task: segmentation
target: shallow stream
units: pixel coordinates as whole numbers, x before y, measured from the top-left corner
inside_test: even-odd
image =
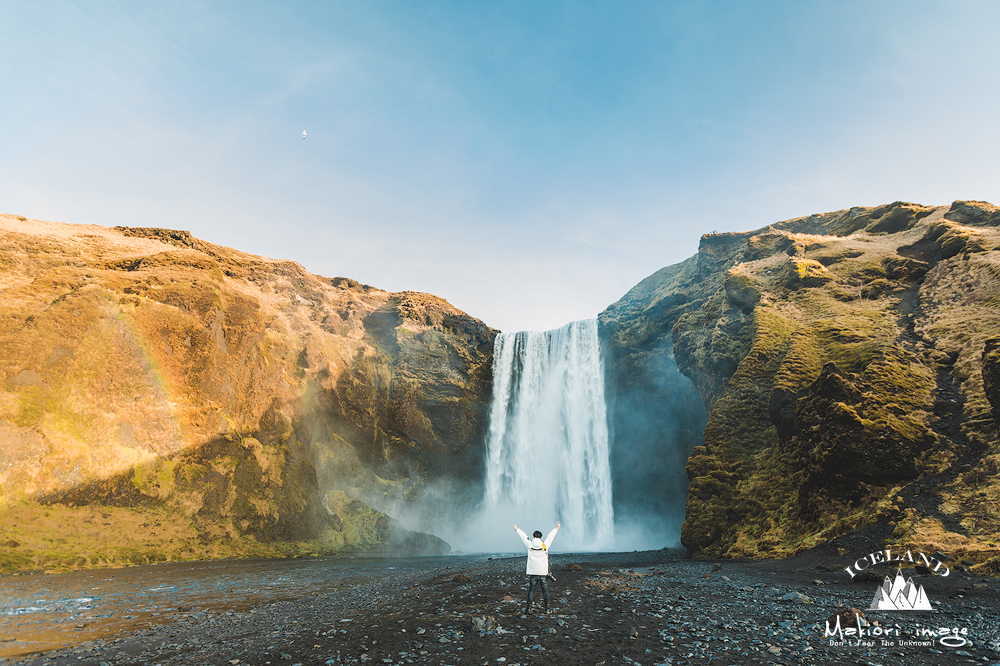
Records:
[[[233,560],[175,563],[124,568],[87,570],[63,574],[0,577],[0,659],[46,651],[101,638],[107,638],[153,624],[166,623],[180,615],[202,617],[209,613],[239,612],[275,602],[344,590],[382,575],[408,573],[484,560],[486,555],[457,555],[449,556],[411,558],[325,557],[281,560]]]

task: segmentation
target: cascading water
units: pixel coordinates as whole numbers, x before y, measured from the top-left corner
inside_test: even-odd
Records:
[[[604,389],[604,374],[596,320],[573,322],[555,331],[502,333],[495,339],[493,364],[494,386],[487,445],[485,504],[488,515],[504,514],[528,532],[537,529],[547,533],[558,519],[563,522],[559,549],[595,549],[609,547],[613,534],[612,486],[609,459],[609,441]]]

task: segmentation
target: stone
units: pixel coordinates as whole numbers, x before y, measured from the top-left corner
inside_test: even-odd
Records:
[[[473,631],[481,632],[492,631],[497,627],[494,616],[478,616],[472,618],[472,625]]]
[[[844,628],[853,626],[856,627],[860,618],[861,626],[867,626],[868,623],[864,613],[860,610],[856,608],[851,607],[843,610],[829,617],[826,622],[829,627],[833,627],[837,625],[838,619],[841,627]]]
[[[870,570],[865,570],[856,573],[854,577],[850,579],[852,583],[882,583],[885,577],[881,576]]]
[[[794,591],[786,594],[781,597],[782,600],[791,601],[797,604],[808,604],[812,602],[809,597],[800,592]]]

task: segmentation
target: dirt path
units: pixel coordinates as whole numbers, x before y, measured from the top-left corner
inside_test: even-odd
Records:
[[[779,561],[711,562],[685,560],[676,550],[625,554],[552,555],[551,614],[525,614],[524,558],[488,559],[463,568],[445,567],[421,574],[389,575],[342,592],[267,605],[242,613],[208,613],[199,609],[178,609],[168,624],[7,664],[199,664],[275,666],[354,664],[593,664],[785,664],[1000,663],[1000,580],[964,576],[957,568],[947,577],[905,573],[925,589],[936,610],[867,614],[891,636],[869,635],[865,647],[854,638],[835,646],[824,632],[825,619],[847,607],[868,608],[878,582],[851,582],[839,554],[814,554]],[[964,645],[951,645],[912,634],[919,626],[957,628]],[[876,570],[880,577],[895,571],[887,567]],[[568,564],[578,564],[582,571],[567,571]]]

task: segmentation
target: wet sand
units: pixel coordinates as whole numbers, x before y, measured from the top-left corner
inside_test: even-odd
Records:
[[[542,615],[539,591],[531,614],[525,614],[524,557],[473,560],[423,571],[388,572],[342,590],[313,593],[240,611],[215,611],[178,607],[159,617],[160,624],[34,656],[7,660],[2,664],[197,664],[287,666],[319,664],[594,664],[795,664],[918,663],[925,664],[1000,663],[1000,586],[997,579],[969,576],[955,568],[948,577],[905,573],[925,589],[935,611],[864,612],[872,622],[860,646],[856,637],[825,636],[826,618],[849,607],[867,608],[879,583],[852,581],[843,568],[851,560],[833,550],[777,561],[691,561],[675,550],[635,553],[553,554],[550,613]],[[945,626],[958,637],[943,639],[936,634]],[[877,567],[878,576],[894,574],[894,567]]]

